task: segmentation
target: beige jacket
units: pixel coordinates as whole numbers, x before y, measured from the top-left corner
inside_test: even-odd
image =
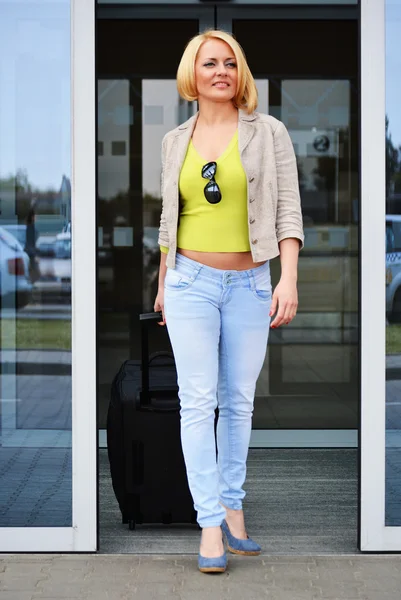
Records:
[[[248,224],[250,245],[254,263],[275,258],[279,253],[279,241],[291,237],[299,239],[303,248],[304,238],[296,161],[292,143],[287,130],[282,122],[271,116],[255,112],[250,115],[239,109],[238,136],[241,159],[248,181]],[[166,263],[168,267],[175,268],[175,263],[179,209],[179,175],[198,115],[199,113],[165,135],[162,145],[162,211],[159,232],[159,244],[169,248]]]

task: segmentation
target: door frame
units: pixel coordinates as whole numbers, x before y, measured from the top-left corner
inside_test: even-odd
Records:
[[[401,550],[401,527],[385,526],[386,475],[386,331],[385,316],[386,312],[385,295],[385,188],[386,180],[385,157],[385,116],[386,112],[385,91],[386,87],[385,64],[386,39],[385,34],[385,0],[361,0],[361,18],[360,22],[361,40],[361,245],[361,344],[361,430],[360,447],[361,469],[360,506],[360,550],[370,552]]]
[[[64,435],[59,443],[72,448],[72,527],[0,527],[0,552],[95,552],[97,548],[97,502],[96,369],[96,312],[95,221],[93,217],[95,213],[96,154],[95,143],[95,4],[93,0],[70,0],[70,47],[71,153],[72,275],[72,316],[71,325],[72,347],[72,435]],[[38,444],[51,446],[53,438],[45,443],[42,433]],[[17,438],[15,444],[26,443]]]
[[[360,427],[358,434],[360,473],[359,546],[362,552],[401,551],[401,527],[385,527],[385,453],[386,447],[385,424],[385,263],[383,259],[385,244],[385,202],[377,202],[377,198],[383,198],[385,184],[385,0],[360,0],[359,7],[354,3],[347,6],[308,6],[309,18],[316,12],[322,15],[322,10],[333,19],[360,10],[360,168],[360,269],[360,397]],[[230,20],[241,11],[241,18],[256,18],[260,10],[270,11],[270,18],[282,18],[283,11],[298,10],[293,7],[271,7],[267,1],[263,7],[241,5],[219,6],[219,16],[230,14]],[[138,11],[139,7],[134,5],[121,7],[98,6],[100,19],[103,11]],[[187,8],[193,12],[194,8],[205,9],[206,5],[194,4],[190,7],[176,6],[182,16]],[[144,15],[153,9],[150,2],[146,9],[140,8]],[[377,228],[377,223],[384,223],[382,228]],[[225,23],[226,30],[229,24]]]
[[[72,340],[72,389],[73,409],[72,413],[73,483],[73,551],[95,552],[98,548],[98,459],[97,436],[97,344],[96,252],[96,174],[97,170],[95,88],[95,2],[91,0],[72,0],[71,18],[72,130]]]

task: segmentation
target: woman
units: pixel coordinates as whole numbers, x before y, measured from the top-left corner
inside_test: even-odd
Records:
[[[177,72],[178,91],[184,100],[198,101],[199,112],[164,137],[162,147],[162,188],[163,204],[159,236],[161,251],[158,292],[153,309],[163,312],[163,323],[167,325],[177,366],[181,415],[181,438],[189,485],[202,532],[198,566],[202,572],[223,572],[227,564],[222,535],[223,531],[231,552],[249,555],[260,554],[261,547],[247,536],[242,508],[255,388],[265,357],[269,330],[291,322],[297,311],[297,272],[298,254],[304,240],[296,163],[293,147],[286,128],[275,118],[255,112],[257,101],[256,87],[241,47],[230,34],[216,30],[209,30],[193,38],[186,47]],[[272,295],[269,260],[279,255],[281,262],[281,278]],[[220,408],[217,429],[217,460],[214,430],[215,408]]]

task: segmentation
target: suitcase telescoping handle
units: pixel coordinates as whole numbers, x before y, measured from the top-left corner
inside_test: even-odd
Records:
[[[163,319],[162,312],[160,311],[155,311],[157,312],[143,313],[139,315],[140,321],[160,321],[160,323]]]
[[[152,388],[152,392],[150,394],[149,367],[150,361],[149,352],[148,327],[151,322],[161,322],[163,319],[162,311],[149,313],[143,313],[139,315],[141,326],[141,390],[139,394],[139,407],[146,410],[151,410],[159,412],[168,412],[175,411],[179,408],[178,395],[178,390],[172,388],[170,391],[171,399],[165,387],[158,392],[157,389]],[[153,359],[157,357],[168,356],[173,360],[171,352],[157,352],[152,355]],[[158,396],[160,396],[160,400],[158,402]]]
[[[142,366],[141,370],[142,376],[142,404],[146,404],[146,400],[150,401],[149,394],[149,355],[148,332],[144,330],[150,321],[163,321],[162,311],[155,311],[157,312],[145,313],[138,315],[142,326],[141,331],[141,350],[142,358],[141,362]]]

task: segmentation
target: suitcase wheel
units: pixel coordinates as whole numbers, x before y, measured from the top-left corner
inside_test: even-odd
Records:
[[[128,521],[129,529],[130,531],[135,530],[135,520],[131,519]]]
[[[173,521],[171,512],[163,512],[161,517],[162,523],[168,525],[172,523]]]

